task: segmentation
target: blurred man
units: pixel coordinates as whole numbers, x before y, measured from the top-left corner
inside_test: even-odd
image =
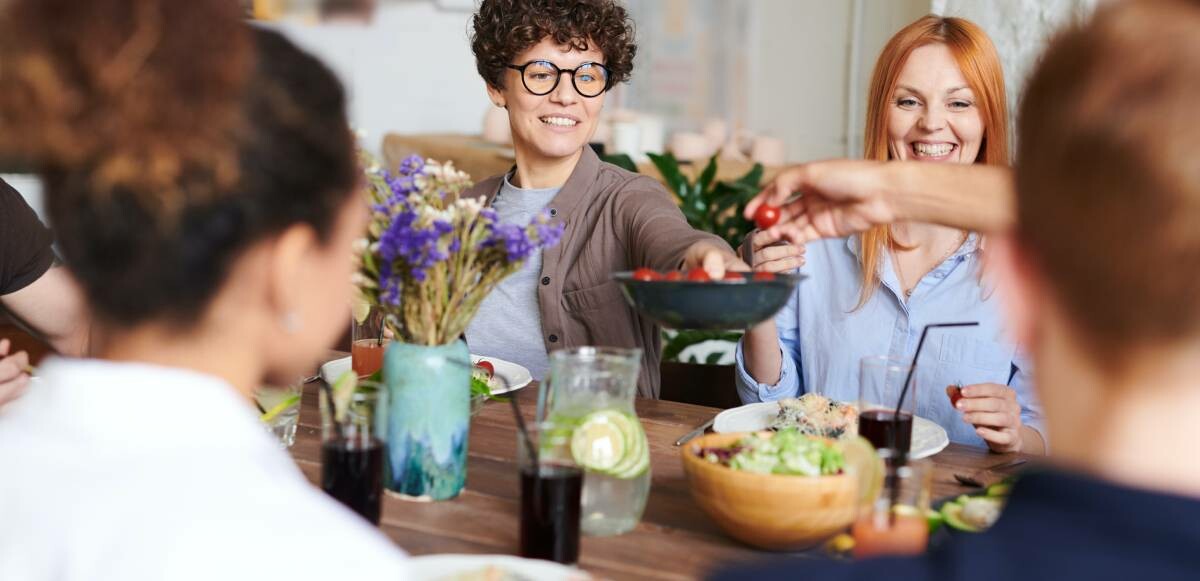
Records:
[[[786,225],[777,226],[774,233],[801,242],[814,236],[843,235],[895,219],[924,219],[965,227],[1000,226],[1015,219],[1016,227],[994,234],[989,244],[993,268],[1017,338],[1030,348],[1052,449],[1052,468],[1026,474],[1017,485],[999,522],[986,534],[956,537],[921,557],[866,560],[851,564],[796,562],[727,572],[717,578],[910,579],[1195,579],[1200,569],[1200,446],[1200,300],[1200,105],[1200,3],[1193,0],[1143,0],[1105,4],[1091,22],[1054,40],[1029,85],[1020,115],[1018,164],[1013,177],[1000,170],[891,167],[845,162],[818,164],[791,172],[762,199],[780,205],[798,184],[807,199],[789,205]]]

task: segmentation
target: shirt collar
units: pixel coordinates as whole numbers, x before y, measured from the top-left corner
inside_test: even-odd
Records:
[[[955,258],[967,255],[975,252],[979,249],[980,237],[976,232],[968,232],[968,236],[964,243],[948,258]],[[846,245],[850,252],[857,258],[861,258],[862,243],[861,239],[861,235],[851,235],[846,238]]]
[[[566,215],[588,195],[599,174],[602,161],[589,146],[584,146],[579,160],[570,176],[550,203],[555,210],[555,215],[561,218]],[[515,172],[515,167],[504,175],[491,177],[480,182],[463,194],[464,197],[481,198],[486,205],[490,205],[506,180],[509,173]]]

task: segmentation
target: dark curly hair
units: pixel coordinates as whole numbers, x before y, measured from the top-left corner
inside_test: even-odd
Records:
[[[503,89],[506,69],[516,56],[548,37],[559,43],[584,52],[592,42],[603,53],[606,67],[610,70],[609,87],[630,78],[637,49],[633,26],[625,8],[614,0],[483,0],[473,19],[472,46],[478,72],[489,85]]]
[[[0,150],[29,162],[43,178],[48,212],[64,257],[98,322],[123,328],[156,319],[186,325],[196,322],[224,283],[234,264],[248,247],[295,224],[307,224],[327,241],[337,210],[353,196],[358,177],[353,138],[346,119],[344,90],[331,71],[276,32],[246,26],[229,0],[88,0],[13,0],[9,13],[0,10],[0,119]]]

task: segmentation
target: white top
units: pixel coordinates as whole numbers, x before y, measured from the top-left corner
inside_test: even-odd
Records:
[[[298,580],[375,579],[395,581],[407,578],[405,556],[379,531],[308,483],[294,463],[261,426],[248,402],[221,379],[180,369],[93,360],[52,359],[39,367],[40,378],[24,397],[0,410],[0,579],[28,581],[247,580],[276,579]]]
[[[472,353],[514,362],[528,369],[535,380],[542,380],[549,369],[549,358],[544,340],[538,296],[542,266],[542,251],[533,253],[519,270],[499,283],[484,299],[466,331],[466,340]],[[524,189],[513,186],[507,174],[491,206],[496,212],[500,222],[525,227],[552,201],[561,188]]]

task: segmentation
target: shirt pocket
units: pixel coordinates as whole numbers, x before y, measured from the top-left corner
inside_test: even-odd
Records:
[[[1016,349],[1015,345],[1006,343],[979,339],[958,335],[947,334],[942,337],[935,366],[935,375],[942,388],[960,382],[964,385],[980,383],[995,383],[1007,386],[1012,372],[1012,364]]]
[[[616,281],[609,280],[596,286],[563,292],[563,299],[564,307],[568,312],[576,314],[605,309],[614,304],[622,307],[626,304],[621,289]],[[626,309],[615,310],[624,316]]]

